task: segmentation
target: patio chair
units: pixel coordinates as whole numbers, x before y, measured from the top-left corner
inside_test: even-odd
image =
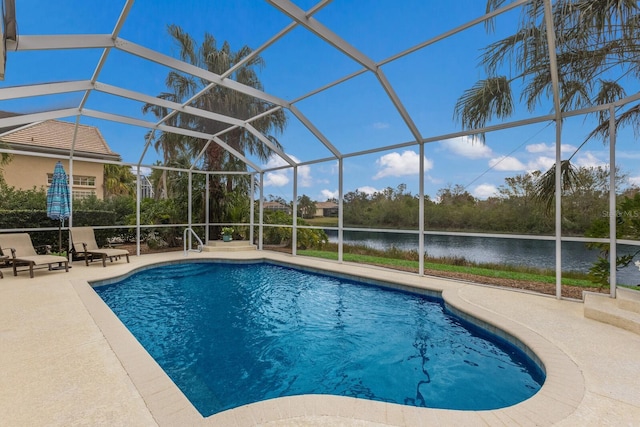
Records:
[[[17,276],[17,267],[20,265],[25,265],[29,267],[30,277],[34,277],[33,271],[35,266],[47,265],[49,270],[53,270],[52,265],[55,264],[64,265],[65,271],[69,271],[68,259],[66,257],[54,255],[41,255],[37,254],[30,237],[29,233],[10,233],[8,234],[0,234],[0,250],[2,250],[3,254],[8,256],[10,251],[11,257],[8,261],[12,264],[14,276]]]
[[[106,248],[99,248],[96,242],[94,231],[92,227],[71,227],[70,229],[72,245],[76,253],[84,253],[84,259],[87,266],[89,265],[89,256],[93,260],[94,257],[100,257],[102,260],[103,267],[106,267],[106,259],[108,258],[112,263],[114,258],[118,259],[122,256],[125,256],[128,264],[130,262],[129,257],[129,251],[124,249]]]

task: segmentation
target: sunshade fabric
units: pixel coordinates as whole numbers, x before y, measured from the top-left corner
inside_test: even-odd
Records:
[[[62,253],[62,239],[61,230],[63,221],[69,218],[70,214],[70,201],[67,176],[62,163],[58,161],[55,166],[53,174],[52,181],[47,193],[47,216],[51,219],[60,221],[59,228],[59,241],[58,252]]]
[[[70,201],[67,176],[65,171],[61,162],[57,162],[55,166],[52,181],[47,193],[47,216],[52,219],[57,220],[61,220],[68,219],[70,215]]]

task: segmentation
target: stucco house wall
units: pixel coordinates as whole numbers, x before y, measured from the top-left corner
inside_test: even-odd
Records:
[[[4,166],[4,170],[3,175],[7,184],[22,190],[44,187],[45,191],[48,187],[48,176],[52,174],[56,163],[59,159],[19,155],[13,155],[10,163]],[[72,187],[73,197],[85,197],[93,194],[102,200],[104,192],[104,180],[103,163],[98,163],[86,162],[74,160],[73,167],[74,184]],[[71,170],[68,160],[61,160],[65,170],[69,176]]]
[[[75,123],[52,120],[40,122],[0,132],[0,140],[13,151],[11,161],[3,167],[3,176],[6,183],[19,189],[48,188],[50,177],[57,161],[61,161],[70,179],[73,179],[72,190],[74,197],[85,197],[93,194],[102,200],[104,194],[104,161],[120,161],[120,156],[112,151],[96,126],[78,125],[77,130]],[[74,156],[72,169],[69,160],[65,159],[46,157],[48,155],[67,156],[73,144]],[[91,161],[82,161],[83,158]]]

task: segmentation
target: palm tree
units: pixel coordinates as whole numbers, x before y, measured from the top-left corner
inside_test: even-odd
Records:
[[[177,134],[162,132],[157,138],[153,139],[154,134],[151,130],[146,136],[146,138],[152,138],[154,142],[154,148],[158,151],[162,151],[164,164],[167,165],[175,158],[186,150],[186,142],[187,138]],[[157,186],[154,190],[159,198],[166,198],[170,197],[167,179],[167,170],[162,169],[161,172],[161,177],[158,181]],[[167,109],[162,107],[147,104],[142,108],[145,113],[152,110],[155,115],[159,117],[164,117],[169,113]],[[176,126],[174,116],[167,120],[166,124]],[[172,94],[163,93],[158,97],[167,99],[172,98]]]
[[[0,182],[3,182],[4,178],[3,173],[3,166],[7,164],[11,161],[11,154],[5,153],[0,153]],[[8,147],[4,142],[0,141],[0,148],[8,148]]]
[[[241,61],[252,52],[246,45],[236,52],[232,51],[230,45],[225,41],[219,49],[214,37],[206,32],[199,47],[193,38],[176,25],[170,25],[167,30],[178,46],[180,59],[191,64],[220,75],[226,72]],[[269,103],[221,86],[213,86],[192,102],[189,106],[244,120],[260,114],[273,108]],[[209,86],[211,82],[177,71],[170,71],[165,82],[169,90],[159,96],[177,102],[183,102]],[[222,135],[224,142],[242,154],[251,154],[266,162],[271,152],[270,148],[253,135],[241,128],[237,128]],[[245,171],[247,166],[217,144],[210,144],[205,152],[202,166],[204,170],[217,171]],[[170,125],[199,131],[208,134],[215,134],[229,127],[227,124],[179,112],[170,118]],[[166,157],[173,157],[172,149],[189,151],[193,154],[198,153],[203,149],[207,141],[203,139],[187,138],[162,134],[156,141],[156,147],[161,146]],[[212,212],[216,220],[220,220],[223,206],[224,194],[237,185],[246,185],[247,179],[238,179],[238,175],[229,175],[225,181],[215,177],[211,181],[211,190]],[[240,83],[261,90],[262,86],[255,70],[265,65],[261,57],[255,56],[238,67],[229,77]],[[253,122],[252,126],[265,135],[280,148],[279,143],[270,133],[282,131],[286,124],[286,116],[283,110],[278,110]],[[165,108],[151,105],[144,105],[143,112],[151,112],[159,118],[165,117],[168,112]]]
[[[104,198],[106,199],[112,196],[119,195],[135,196],[135,182],[136,178],[129,166],[121,166],[113,164],[104,164]]]
[[[560,98],[560,105],[563,111],[611,103],[626,96],[623,84],[627,82],[636,83],[640,72],[640,7],[636,0],[556,0],[553,5]],[[512,86],[515,81],[521,83],[523,88],[521,96],[530,112],[544,98],[552,94],[552,86],[543,1],[533,0],[523,7],[523,18],[516,33],[486,47],[482,57],[488,76],[466,91],[457,101],[454,113],[465,129],[482,129],[491,118],[507,118],[514,113]],[[616,126],[631,125],[640,130],[640,105],[636,102],[619,107],[615,113]],[[586,139],[601,138],[606,142],[609,135],[609,110],[592,113],[597,117],[599,125],[589,133]],[[554,194],[555,165],[539,180],[538,195],[545,201]],[[569,159],[562,161],[564,187],[575,187],[575,171]],[[499,8],[507,0],[487,0],[487,12]],[[512,75],[499,74],[505,64]],[[614,79],[610,78],[613,70],[620,73]],[[478,134],[479,139],[484,141],[484,135]]]

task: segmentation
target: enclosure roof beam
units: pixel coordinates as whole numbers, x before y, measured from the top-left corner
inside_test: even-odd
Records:
[[[118,49],[128,53],[194,76],[210,82],[271,103],[285,107],[288,107],[288,102],[280,98],[268,94],[262,91],[227,78],[223,78],[214,73],[163,54],[128,41],[119,38],[115,40],[115,44]]]
[[[523,4],[527,3],[531,0],[517,0],[476,19],[475,19],[444,33],[412,47],[406,50],[378,62],[378,67],[380,67],[410,54],[467,29],[489,19],[499,15]],[[290,102],[295,103],[335,86],[345,81],[347,81],[364,73],[369,70],[366,67],[325,85],[299,97]]]
[[[198,161],[203,157],[207,150],[209,146],[212,142],[214,138],[209,138],[202,149],[193,161],[191,166],[189,170],[194,170]],[[238,127],[234,127],[232,128],[236,128]]]
[[[398,112],[413,135],[416,141],[422,141],[422,136],[410,115],[397,95],[391,84],[387,79],[386,76],[381,69],[377,69],[376,75],[379,81]]]
[[[44,36],[19,36],[20,43],[16,43],[13,50],[21,51],[36,50],[71,49],[111,48],[115,47],[125,52],[200,78],[216,84],[277,105],[288,107],[288,102],[280,98],[268,94],[262,91],[227,78],[223,78],[216,74],[203,69],[120,38],[113,39],[111,35],[48,35]]]
[[[79,49],[110,48],[116,45],[110,34],[85,34],[83,35],[24,35],[19,36],[18,42],[7,43],[9,46],[7,50],[16,51],[49,50],[70,49]]]
[[[377,64],[371,59],[333,32],[312,17],[308,17],[304,12],[289,0],[267,0],[273,5],[281,11],[316,35],[360,64],[370,71],[375,73],[380,83],[391,101],[417,141],[420,141],[422,137],[417,127],[384,74]]]
[[[315,126],[311,121],[304,116],[296,106],[291,105],[289,109],[307,128],[314,136],[324,144],[326,148],[333,153],[336,158],[340,158],[341,154],[337,148],[332,145],[329,141]]]
[[[243,155],[223,141],[217,136],[212,136],[213,141],[217,143],[220,146],[228,151],[249,166],[251,166],[255,171],[260,172],[263,170],[253,162],[248,159]]]
[[[27,114],[3,118],[0,118],[0,128],[11,127],[30,124],[43,121],[70,117],[78,115],[80,111],[76,108],[68,108],[70,109],[53,110],[45,112]]]
[[[329,89],[351,79],[367,72],[368,70],[364,68],[332,82],[314,90],[303,95],[291,101],[291,104],[294,104]]]
[[[95,82],[95,90],[106,93],[130,99],[144,103],[152,104],[196,116],[236,126],[243,126],[245,122],[228,116],[180,104],[175,102],[129,90],[107,84]]]
[[[403,51],[389,57],[379,62],[377,66],[382,66],[415,52],[426,47],[463,31],[478,24],[493,18],[510,10],[530,2],[532,0],[514,0],[513,2],[501,7],[461,25],[423,42]]]
[[[253,168],[258,172],[262,172],[262,169],[249,160],[242,154],[230,146],[219,138],[222,135],[240,127],[246,128],[246,126],[235,125],[225,129],[211,136],[208,140],[205,145],[197,156],[196,156],[190,169],[192,170],[195,166],[196,162],[203,157],[207,149],[212,142],[214,142]],[[267,142],[270,148],[273,144],[268,139],[264,138]],[[259,132],[255,131],[258,137],[263,136]],[[250,128],[255,130],[253,127]]]
[[[282,109],[282,107],[278,106],[276,106],[272,108],[259,114],[252,117],[246,120],[245,123],[251,123],[261,118],[272,114],[276,112],[277,111]]]
[[[262,45],[250,53],[241,60],[235,64],[227,71],[220,75],[221,79],[225,79],[232,75],[234,71],[240,68],[249,62],[288,33],[298,25],[295,22],[291,23]],[[333,0],[323,0],[314,6],[308,13],[308,15],[312,15],[330,3]],[[184,106],[189,105],[194,100],[198,98],[216,85],[211,83],[185,103]],[[280,104],[273,109],[253,117],[248,121],[254,121],[263,116],[264,116],[272,113],[283,107]],[[172,116],[176,114],[175,110],[162,119],[162,122],[166,121]]]
[[[279,32],[252,52],[221,75],[222,78],[226,78],[233,74],[233,72],[243,66],[255,57],[262,53],[265,50],[283,37],[297,26],[298,23],[292,22]],[[310,9],[306,14],[306,16],[311,16],[329,4],[333,0],[322,0]]]
[[[17,86],[0,88],[0,100],[6,100],[31,97],[56,94],[84,91],[92,89],[92,84],[90,80],[81,80],[78,81],[46,83],[33,85]]]
[[[134,0],[127,0],[125,5],[112,32],[111,37],[112,41],[116,39],[125,22],[127,17],[134,2]],[[96,67],[92,75],[91,80],[92,84],[96,82],[102,70],[112,48],[110,47],[104,49]],[[91,88],[85,92],[85,93],[79,105],[79,109],[82,110],[86,104],[91,93]]]
[[[286,154],[264,135],[252,126],[250,123],[245,124],[245,129],[258,138],[263,143],[266,145],[277,154],[285,161],[291,166],[295,166],[297,163]]]
[[[260,168],[255,167],[253,162],[215,136],[197,131],[170,126],[164,125],[158,125],[154,123],[129,117],[85,109],[83,113],[85,116],[117,122],[140,127],[159,130],[164,132],[173,133],[196,138],[208,140],[212,138],[222,147],[247,164],[259,171]]]
[[[314,18],[308,15],[301,9],[289,0],[266,0],[283,13],[288,16],[300,25],[304,27],[342,52],[369,70],[375,72],[378,67],[375,62],[326,27]]]

